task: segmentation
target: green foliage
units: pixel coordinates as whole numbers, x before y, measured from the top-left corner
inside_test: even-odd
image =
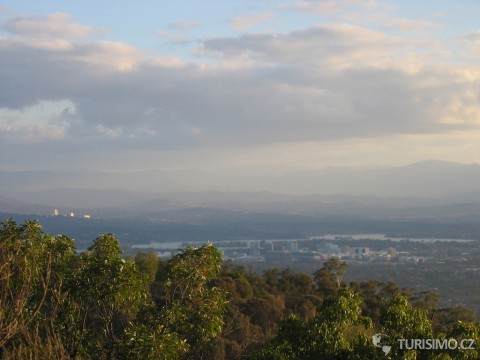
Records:
[[[445,332],[460,321],[466,323],[473,323],[476,317],[475,313],[470,309],[463,306],[456,306],[451,308],[435,309],[433,312],[432,321],[432,325],[437,332]]]
[[[97,238],[87,252],[81,254],[76,261],[76,265],[68,274],[65,287],[69,295],[64,304],[63,312],[59,320],[62,327],[65,341],[72,357],[79,355],[86,356],[94,353],[96,358],[111,358],[115,351],[116,344],[120,342],[126,327],[137,311],[142,302],[146,297],[144,279],[133,262],[127,262],[120,257],[121,251],[118,241],[113,235],[107,234]]]
[[[126,331],[126,340],[125,344],[121,350],[121,358],[134,359],[157,359],[172,360],[184,358],[188,352],[189,346],[186,341],[181,336],[168,326],[168,315],[163,311],[158,309],[154,303],[147,303],[142,308],[137,315],[136,319]]]
[[[167,267],[167,279],[163,285],[164,301],[161,307],[150,304],[146,305],[135,323],[129,331],[130,336],[128,353],[130,357],[134,354],[141,354],[141,358],[152,359],[163,358],[167,359],[186,358],[203,358],[212,350],[213,340],[221,333],[223,325],[223,314],[226,309],[227,303],[225,291],[213,285],[212,280],[218,276],[221,268],[222,256],[213,245],[209,244],[198,248],[187,247],[169,261]]]
[[[229,263],[222,266],[222,255],[210,244],[196,248],[186,247],[167,262],[158,260],[155,253],[140,253],[129,259],[122,258],[119,241],[112,234],[100,235],[86,252],[76,255],[74,241],[64,236],[51,236],[43,233],[41,226],[35,221],[28,221],[21,225],[7,219],[0,230],[0,359],[209,359],[213,360],[242,358],[291,360],[328,359],[479,359],[479,349],[435,350],[400,350],[397,339],[473,339],[475,348],[480,346],[480,324],[474,322],[474,313],[462,307],[437,310],[438,294],[428,291],[409,296],[395,284],[372,281],[351,283],[349,288],[342,281],[347,265],[335,259],[328,261],[312,276],[289,270],[268,269],[262,275]],[[373,345],[372,335],[382,334],[381,347]],[[382,346],[391,346],[387,357]]]
[[[405,297],[398,295],[393,300],[386,302],[382,308],[381,318],[382,330],[383,332],[393,338],[429,338],[433,334],[430,320],[429,320],[427,311],[413,306]]]
[[[159,276],[166,278],[163,282],[164,303],[157,305],[150,300],[147,284],[153,282],[164,269],[160,261],[151,255],[140,255],[133,261],[127,261],[121,257],[122,250],[116,237],[110,234],[100,236],[86,252],[76,256],[73,241],[64,236],[54,237],[44,234],[38,222],[29,221],[19,226],[11,220],[7,220],[0,232],[0,358],[61,359],[184,359],[203,358],[212,348],[216,337],[221,333],[223,325],[223,315],[227,305],[225,292],[212,284],[212,280],[218,276],[222,262],[221,254],[210,244],[197,249],[187,248],[171,259],[165,273]]]
[[[44,234],[40,225],[34,221],[28,221],[19,226],[12,220],[8,220],[3,223],[0,232],[0,348],[12,348],[29,339],[32,332],[45,331],[49,326],[49,320],[56,315],[63,296],[62,291],[63,278],[61,273],[67,266],[74,252],[74,243],[69,239],[63,236],[52,237]]]
[[[281,323],[277,336],[266,348],[261,350],[254,355],[253,359],[293,359],[297,360],[322,359],[346,359],[353,352],[356,344],[355,340],[362,331],[371,326],[371,322],[367,319],[362,317],[360,305],[362,300],[359,294],[345,288],[341,290],[334,296],[327,298],[318,310],[317,315],[311,320],[305,322],[292,315]]]
[[[447,333],[434,333],[430,316],[435,308],[431,305],[437,297],[431,298],[429,293],[421,294],[424,301],[416,300],[417,306],[409,302],[405,296],[401,295],[398,287],[388,284],[371,282],[369,283],[353,283],[351,289],[345,287],[337,290],[336,294],[328,297],[316,308],[317,314],[313,319],[305,321],[295,315],[291,315],[280,323],[280,327],[273,339],[253,353],[252,358],[257,360],[276,359],[294,360],[323,359],[438,359],[478,359],[478,350],[462,349],[451,350],[445,349],[401,349],[398,339],[456,339],[459,343],[464,339],[473,339],[475,344],[479,343],[479,324],[471,322],[458,322],[453,326],[449,327]],[[362,316],[366,311],[377,314],[378,322],[375,327],[370,317]],[[362,293],[371,299],[370,306],[377,307],[377,311],[366,308]],[[381,345],[375,346],[372,340],[373,334],[381,334]],[[268,277],[271,284],[275,274],[269,271]]]
[[[459,349],[448,352],[452,359],[470,360],[479,359],[480,357],[480,322],[473,323],[463,322],[459,321],[447,331],[446,336],[447,339],[456,339],[459,344],[462,345],[461,341],[465,341],[465,339],[469,339],[473,340],[473,344],[464,343],[465,347],[469,347],[469,345],[473,345],[474,349],[473,350],[467,349]]]
[[[353,281],[350,285],[351,288],[361,293],[363,299],[362,308],[362,315],[370,317],[375,325],[378,325],[380,320],[380,311],[382,302],[390,300],[401,293],[400,290],[396,284],[390,282],[385,283],[372,280],[370,281],[365,281],[358,283]]]
[[[223,290],[212,285],[212,280],[218,276],[221,270],[222,256],[213,245],[209,244],[198,248],[186,248],[170,260],[167,267],[169,276],[165,284],[167,311],[166,317],[178,333],[182,334],[189,344],[191,354],[198,354],[217,336],[221,333],[223,324],[223,314],[227,306],[226,294]]]
[[[155,252],[144,253],[146,252],[140,252],[135,256],[134,260],[140,272],[146,276],[149,284],[153,283],[156,279],[160,260]]]
[[[342,262],[336,258],[332,258],[323,264],[322,268],[318,270],[314,273],[314,279],[316,283],[318,292],[325,296],[329,296],[335,294],[335,292],[339,290],[342,285],[342,280],[346,270],[348,266],[345,262]]]

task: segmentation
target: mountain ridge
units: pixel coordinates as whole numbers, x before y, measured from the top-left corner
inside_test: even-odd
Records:
[[[106,208],[130,207],[151,204],[161,199],[189,206],[209,206],[216,203],[229,204],[233,206],[238,203],[268,204],[307,201],[325,202],[384,203],[390,201],[397,203],[409,203],[413,205],[446,203],[480,200],[480,164],[463,164],[438,160],[426,160],[398,167],[367,169],[333,168],[299,172],[287,172],[284,177],[262,180],[270,185],[257,189],[198,190],[194,192],[188,188],[184,191],[170,191],[159,181],[155,192],[143,187],[141,191],[121,188],[122,183],[112,181],[109,188],[86,186],[70,186],[69,181],[63,182],[58,188],[53,180],[49,189],[42,188],[55,173],[48,171],[41,172],[42,184],[41,189],[35,188],[35,172],[29,172],[28,178],[23,171],[18,173],[22,189],[18,190],[8,184],[14,180],[16,172],[9,172],[9,177],[6,182],[3,175],[6,171],[0,171],[0,195],[23,203],[47,205],[53,207]],[[288,190],[284,183],[298,191],[294,192],[281,191]],[[138,187],[142,187],[141,179],[138,179]],[[89,177],[82,173],[77,178]],[[68,172],[68,178],[75,175]],[[123,177],[115,173],[118,179]],[[97,184],[90,178],[90,183]]]

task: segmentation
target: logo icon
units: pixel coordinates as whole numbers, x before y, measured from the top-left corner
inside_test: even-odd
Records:
[[[378,347],[382,347],[381,348],[385,355],[386,356],[390,353],[391,349],[391,346],[381,345],[382,334],[379,333],[372,336],[372,341],[374,345],[374,346]]]

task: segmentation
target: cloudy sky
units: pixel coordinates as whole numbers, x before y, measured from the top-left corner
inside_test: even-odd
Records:
[[[199,169],[213,176],[232,170],[252,175],[282,170],[317,169],[329,166],[379,166],[400,165],[427,159],[440,159],[465,163],[480,162],[480,1],[418,0],[384,1],[380,0],[188,1],[139,0],[135,1],[22,1],[4,0],[0,6],[0,166],[2,170],[109,171],[179,170]]]

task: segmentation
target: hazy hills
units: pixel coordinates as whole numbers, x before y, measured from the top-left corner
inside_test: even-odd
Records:
[[[388,168],[363,170],[343,168],[328,168],[315,172],[293,174],[298,186],[304,188],[316,188],[315,193],[328,194],[338,193],[343,194],[366,194],[391,197],[442,197],[480,190],[480,166],[476,164],[468,165],[441,161],[429,160],[405,166]]]
[[[193,169],[181,170],[156,170],[129,172],[64,172],[42,171],[0,171],[0,193],[4,195],[18,193],[30,192],[33,200],[49,199],[56,194],[49,192],[42,195],[37,192],[62,188],[116,190],[120,189],[138,193],[133,196],[127,193],[110,193],[110,203],[117,199],[125,199],[125,201],[146,200],[140,193],[202,192],[216,190],[227,192],[262,192],[267,191],[275,193],[303,195],[319,194],[326,195],[338,194],[355,195],[371,195],[387,197],[441,197],[470,192],[480,192],[480,166],[476,164],[469,165],[435,160],[428,160],[401,167],[366,169],[342,168],[326,168],[317,170],[285,171],[276,174],[259,171],[254,174],[244,169],[229,169],[217,174],[210,171]],[[261,193],[256,196],[266,197],[268,193]],[[69,196],[65,191],[60,197]],[[97,193],[104,201],[103,194]],[[76,201],[82,201],[80,196]]]
[[[250,212],[284,214],[301,216],[338,215],[380,217],[429,217],[433,216],[466,217],[476,217],[479,211],[477,204],[480,200],[480,166],[430,160],[406,166],[365,170],[341,168],[328,168],[316,171],[287,173],[283,178],[272,179],[271,186],[263,188],[273,191],[196,191],[172,192],[164,191],[161,180],[158,181],[156,191],[131,191],[114,189],[119,183],[131,181],[128,188],[132,188],[136,180],[140,189],[144,180],[140,173],[103,173],[99,174],[39,172],[0,172],[0,210],[6,212],[49,214],[55,206],[65,212],[81,209],[98,216],[147,217],[169,220],[208,218],[222,218],[221,211],[229,210],[228,218],[241,217]],[[289,196],[272,190],[288,190],[286,185],[282,187],[284,181],[290,187],[297,187],[299,191],[291,191]],[[156,172],[149,172],[148,182],[153,184]],[[111,188],[105,188],[109,176],[115,177],[116,181],[111,180]],[[70,184],[84,185],[84,188],[69,187]],[[309,191],[314,195],[300,194]],[[170,173],[169,182],[174,178]],[[96,184],[95,177],[100,179]]]
[[[21,202],[23,201],[18,201],[13,199],[0,196],[0,212],[8,213],[21,214],[47,214],[51,213],[51,207],[47,205],[43,205]]]

